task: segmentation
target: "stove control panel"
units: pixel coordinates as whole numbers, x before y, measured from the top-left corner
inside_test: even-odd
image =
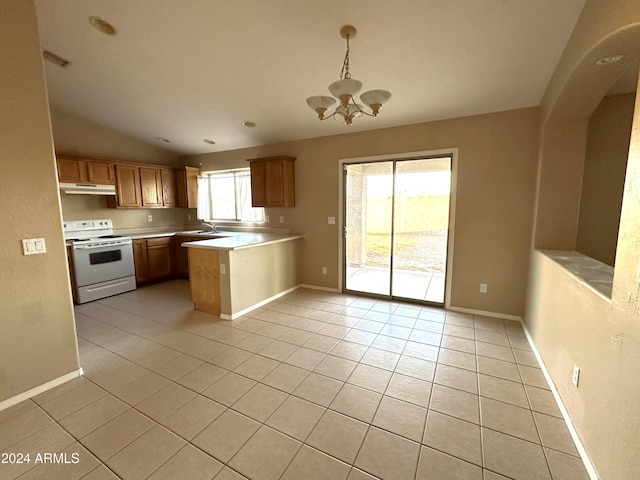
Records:
[[[88,231],[99,230],[112,229],[113,227],[111,219],[100,219],[98,220],[83,220],[64,222],[63,224],[63,228],[65,232],[74,231]]]

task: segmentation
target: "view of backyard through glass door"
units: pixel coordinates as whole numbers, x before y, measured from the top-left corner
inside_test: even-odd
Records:
[[[451,157],[386,161],[345,165],[345,282],[345,290],[423,301],[438,304],[444,304],[451,176]]]

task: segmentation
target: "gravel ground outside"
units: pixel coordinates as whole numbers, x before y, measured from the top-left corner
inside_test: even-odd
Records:
[[[447,230],[432,230],[428,231],[396,233],[395,240],[394,268],[425,272],[444,272],[447,248]],[[385,267],[389,265],[391,238],[391,234],[367,234],[367,265]]]

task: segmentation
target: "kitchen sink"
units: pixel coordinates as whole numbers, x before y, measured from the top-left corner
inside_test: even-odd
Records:
[[[192,231],[185,231],[179,232],[179,234],[184,235],[189,235],[200,236],[204,237],[208,239],[227,238],[229,236],[227,235],[217,235],[216,233],[206,230],[194,230]]]

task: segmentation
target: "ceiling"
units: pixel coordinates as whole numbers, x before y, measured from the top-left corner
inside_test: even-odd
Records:
[[[586,0],[405,0],[393,3],[387,0],[183,0],[36,0],[42,47],[72,62],[66,69],[45,61],[45,70],[51,106],[162,147],[181,155],[214,152],[272,143],[389,127],[538,105]],[[382,88],[393,92],[377,118],[360,118],[350,128],[332,119],[320,122],[304,101],[311,95],[329,95],[327,86],[339,78],[346,45],[338,32],[344,24],[353,24],[359,31],[351,43],[351,75],[364,84],[363,91]],[[107,36],[90,26],[89,16],[104,18],[118,30],[116,36]],[[257,123],[255,129],[241,126],[245,120]],[[215,140],[215,146],[204,143],[204,138]],[[160,142],[158,137],[169,139],[170,143]]]

